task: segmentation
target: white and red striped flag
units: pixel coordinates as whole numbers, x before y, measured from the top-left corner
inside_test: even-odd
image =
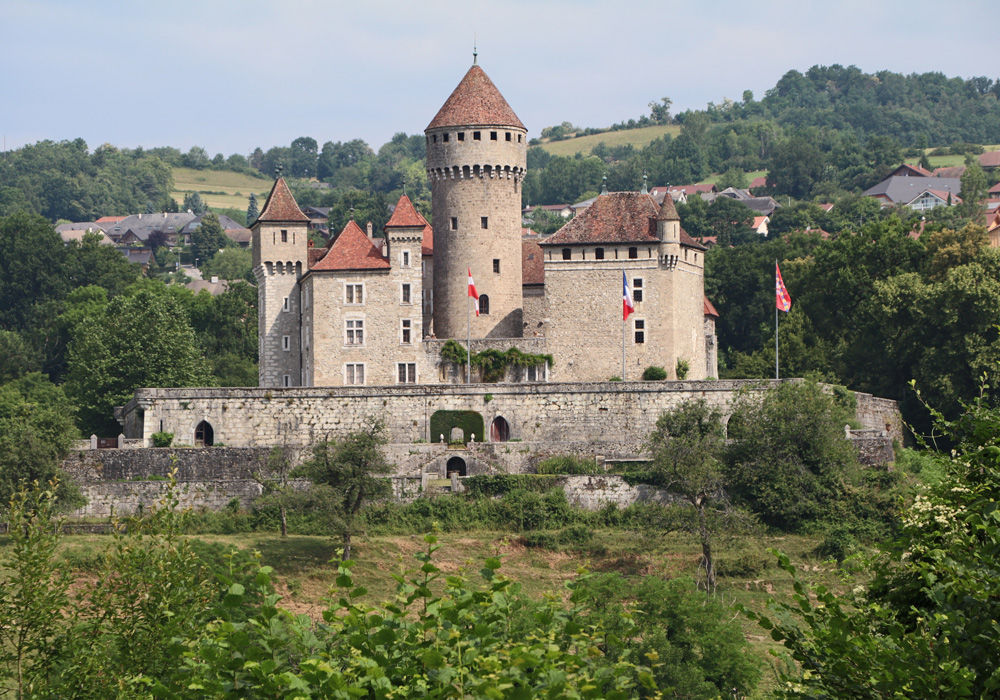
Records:
[[[471,273],[471,266],[468,269],[468,296],[474,298],[475,313],[478,318],[479,314],[479,297]]]

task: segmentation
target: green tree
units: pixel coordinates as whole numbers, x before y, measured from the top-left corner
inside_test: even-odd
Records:
[[[256,221],[259,216],[259,209],[256,195],[255,193],[251,193],[248,199],[248,205],[246,215],[246,225],[251,226]]]
[[[41,359],[37,351],[17,332],[0,330],[0,385],[35,371],[41,369]]]
[[[716,573],[712,547],[719,516],[729,508],[726,499],[726,481],[720,460],[725,442],[721,411],[711,407],[703,400],[685,401],[675,409],[661,415],[648,442],[650,461],[648,468],[652,482],[683,498],[694,511],[696,522],[695,528],[702,550],[702,562],[706,575],[706,587],[709,592],[716,590]]]
[[[199,192],[192,192],[186,194],[183,201],[182,208],[185,211],[189,211],[194,214],[199,215],[207,211],[207,206]]]
[[[110,303],[102,317],[94,319],[78,329],[69,346],[67,390],[79,407],[80,423],[84,431],[102,434],[117,434],[120,429],[113,416],[113,408],[128,401],[137,387],[154,387],[208,386],[212,383],[203,353],[198,346],[185,310],[168,292],[155,293],[152,286],[117,298]]]
[[[30,325],[36,317],[36,308],[49,299],[59,300],[66,294],[69,285],[64,271],[68,253],[60,237],[49,222],[36,215],[17,213],[0,220],[0,327],[10,330],[20,330]]]
[[[312,458],[303,464],[298,471],[313,482],[315,488],[325,492],[328,509],[325,514],[330,524],[331,531],[342,538],[344,548],[342,558],[346,562],[350,557],[352,536],[355,532],[358,512],[367,501],[385,497],[390,494],[390,486],[386,477],[393,473],[395,465],[387,461],[382,449],[388,441],[384,421],[372,418],[363,430],[351,433],[342,438],[329,440],[318,444],[313,448]]]
[[[996,594],[996,572],[1000,567],[1000,529],[996,516],[1000,493],[1000,416],[981,396],[966,406],[960,418],[950,422],[934,409],[938,431],[948,444],[958,444],[955,454],[939,453],[936,458],[948,466],[944,480],[917,496],[904,513],[901,537],[886,546],[860,573],[872,581],[840,595],[824,586],[803,584],[787,556],[781,555],[778,562],[793,576],[795,594],[790,602],[772,602],[764,614],[744,611],[787,648],[787,663],[781,666],[777,697],[800,700],[827,698],[865,699],[965,697],[988,698],[1000,693],[1000,676],[990,650],[1000,647],[1000,599]]]
[[[733,441],[727,451],[724,469],[733,499],[755,512],[767,526],[793,531],[837,512],[832,503],[853,479],[858,468],[857,457],[849,441],[844,439],[844,425],[854,421],[852,413],[814,383],[783,382],[764,391],[744,390],[735,399],[728,427],[728,435]]]
[[[221,280],[240,280],[250,283],[255,281],[252,270],[252,252],[249,248],[229,247],[221,250],[200,265],[203,279],[209,279],[216,276]]]
[[[786,194],[799,199],[809,198],[814,186],[821,180],[825,161],[822,151],[814,144],[802,137],[794,137],[774,147],[768,167],[767,186],[779,194]]]
[[[201,222],[192,234],[191,240],[192,252],[200,262],[206,262],[213,258],[220,250],[226,248],[231,243],[220,223],[218,216],[213,212],[208,212],[202,217]]]
[[[964,212],[976,224],[984,223],[986,208],[985,202],[989,195],[988,190],[989,186],[984,171],[976,159],[969,155],[966,159],[966,169],[961,178],[961,185],[959,195],[962,199]]]
[[[60,474],[60,463],[79,434],[74,424],[75,406],[68,400],[61,387],[54,385],[40,373],[32,373],[0,386],[0,511],[5,510],[15,493],[36,481],[43,484],[55,480]],[[65,480],[61,480],[57,492],[60,498],[60,507],[69,508],[82,504],[78,490]]]

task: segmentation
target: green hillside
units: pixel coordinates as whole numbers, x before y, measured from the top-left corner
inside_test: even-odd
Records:
[[[580,153],[588,156],[594,147],[601,142],[612,148],[629,144],[639,149],[646,146],[655,139],[669,134],[675,137],[680,133],[681,126],[677,125],[657,125],[643,128],[607,132],[559,141],[544,142],[541,147],[555,156],[570,156]]]
[[[249,195],[252,191],[260,197],[269,191],[272,181],[264,176],[259,177],[228,171],[200,170],[191,168],[172,167],[174,187],[170,195],[181,205],[186,194],[199,192],[210,208],[246,208]]]

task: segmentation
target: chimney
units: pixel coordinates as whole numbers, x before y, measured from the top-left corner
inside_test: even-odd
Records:
[[[373,226],[372,222],[369,221],[367,224],[367,236],[370,241],[373,241]]]
[[[214,284],[218,284],[219,280],[218,276],[212,276],[210,279],[211,283]]]
[[[139,213],[138,216],[138,217],[141,221],[143,214],[141,213]]]

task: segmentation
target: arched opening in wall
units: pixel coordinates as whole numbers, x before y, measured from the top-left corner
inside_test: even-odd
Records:
[[[510,427],[508,422],[503,417],[497,416],[490,425],[490,442],[507,442],[510,438]]]
[[[195,445],[199,447],[208,447],[214,445],[214,431],[212,427],[208,422],[203,420],[197,426],[195,430]]]
[[[455,456],[448,460],[446,468],[446,472],[449,476],[453,473],[457,473],[458,476],[463,477],[467,475],[467,466],[465,461],[463,458]]]
[[[462,167],[462,175],[464,179],[469,179],[471,176],[471,171],[470,166],[466,165],[465,165],[463,166]]]
[[[733,414],[725,422],[725,432],[728,439],[738,440],[744,437],[745,429],[741,415]]]
[[[481,294],[478,301],[480,315],[489,315],[490,311],[490,307],[489,296],[485,294]]]

